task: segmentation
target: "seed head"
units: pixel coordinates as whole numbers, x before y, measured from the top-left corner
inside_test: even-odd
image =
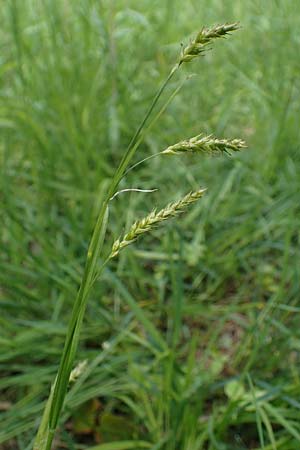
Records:
[[[194,153],[206,153],[211,154],[226,153],[230,153],[230,151],[238,151],[246,147],[246,143],[242,140],[238,139],[217,139],[211,135],[207,136],[199,135],[194,137],[187,140],[180,141],[180,142],[170,146],[161,153],[166,154]]]
[[[142,219],[135,222],[130,229],[125,235],[114,242],[110,256],[110,258],[117,256],[120,251],[125,247],[135,242],[139,236],[157,227],[161,223],[184,212],[185,209],[191,204],[195,202],[202,197],[206,189],[202,189],[200,190],[188,193],[187,195],[177,202],[171,203],[163,209],[158,212],[156,210],[152,211],[149,215]]]
[[[214,39],[225,37],[233,31],[239,29],[238,23],[229,24],[217,25],[210,28],[203,28],[197,35],[195,39],[191,41],[189,45],[184,48],[179,64],[192,61],[196,57],[202,54],[206,50],[209,43]]]
[[[69,382],[75,382],[84,371],[86,368],[87,364],[87,360],[83,360],[85,361],[78,362],[80,363],[71,371],[69,379]]]

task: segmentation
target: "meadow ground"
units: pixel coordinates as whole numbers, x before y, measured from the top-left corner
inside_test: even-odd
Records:
[[[123,0],[12,0],[3,2],[0,12],[0,116],[1,198],[2,220],[0,273],[1,331],[0,346],[1,376],[1,416],[0,449],[30,450],[51,382],[55,377],[71,308],[80,281],[88,242],[105,189],[145,109],[180,52],[180,41],[185,43],[204,25],[240,20],[242,29],[225,41],[219,40],[207,55],[190,64],[170,82],[165,99],[180,85],[181,89],[146,136],[135,160],[151,155],[178,141],[202,132],[222,137],[246,139],[249,149],[231,157],[211,158],[199,156],[150,160],[127,175],[120,188],[160,189],[152,194],[130,193],[120,195],[112,203],[106,249],[137,217],[180,197],[189,190],[208,187],[207,195],[183,217],[171,222],[127,249],[111,264],[95,287],[89,301],[76,362],[87,361],[82,375],[70,388],[54,448],[109,450],[142,449],[159,450],[300,450],[300,378],[299,365],[300,205],[299,97],[300,93],[300,7],[297,0],[210,0]]]

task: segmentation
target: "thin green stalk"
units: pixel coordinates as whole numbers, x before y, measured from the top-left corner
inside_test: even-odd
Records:
[[[58,371],[57,377],[47,404],[34,446],[34,450],[51,450],[52,443],[67,390],[69,379],[78,345],[80,331],[89,293],[93,284],[94,279],[97,268],[97,264],[103,244],[105,236],[108,214],[108,206],[110,198],[114,195],[119,183],[125,172],[140,143],[139,137],[157,103],[165,88],[180,65],[176,64],[172,69],[165,81],[159,89],[143,119],[129,144],[109,187],[107,195],[102,204],[92,236],[88,250],[87,257],[82,280],[72,311],[64,347]],[[44,425],[48,422],[48,426]]]
[[[158,156],[162,155],[162,151],[157,153],[156,153],[149,156],[139,161],[133,165],[129,167],[125,174],[126,175],[131,171],[143,163]]]
[[[176,64],[172,69],[169,74],[165,81],[160,88],[154,98],[145,116],[132,139],[130,142],[128,147],[114,176],[109,190],[108,200],[111,198],[129,164],[137,149],[136,144],[141,133],[159,99],[167,85],[173,76],[180,66],[180,64]]]
[[[264,437],[261,418],[262,413],[261,408],[257,400],[254,387],[251,376],[250,375],[247,371],[246,375],[248,383],[250,387],[251,392],[255,409],[257,427],[260,443],[262,450],[265,450]]]
[[[145,135],[150,131],[157,121],[165,111],[168,106],[182,88],[186,80],[191,78],[193,76],[191,75],[190,75],[184,79],[180,84],[172,93],[163,105],[149,125],[140,136],[138,142],[139,145],[142,141]],[[153,154],[139,161],[127,169],[123,176],[125,176],[131,171],[137,167],[141,164],[153,158],[163,154],[163,152],[162,151],[155,154]]]

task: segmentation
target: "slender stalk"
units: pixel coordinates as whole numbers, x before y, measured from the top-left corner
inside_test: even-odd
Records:
[[[193,75],[188,75],[172,93],[169,97],[155,116],[154,118],[145,130],[141,133],[137,142],[136,145],[139,145],[142,141],[144,137],[152,128],[161,116],[165,111],[168,106],[171,102],[176,96],[183,86],[186,80],[190,79]],[[123,175],[124,176],[125,176],[132,170],[141,164],[146,161],[162,154],[162,152],[159,152],[144,159],[129,167]]]
[[[158,156],[162,155],[163,151],[156,153],[149,156],[139,161],[133,165],[129,167],[129,168],[125,173],[124,175],[126,175],[131,171],[143,163]]]
[[[166,79],[162,85],[159,89],[152,102],[145,116],[134,135],[129,144],[125,153],[115,174],[111,183],[109,190],[108,200],[112,197],[124,173],[136,151],[137,147],[136,145],[139,137],[149,118],[152,112],[164,90],[171,79],[180,66],[180,64],[176,64],[172,69]]]
[[[86,307],[87,301],[94,279],[97,268],[97,264],[104,241],[108,216],[108,206],[110,198],[113,196],[126,170],[140,143],[139,137],[165,88],[181,64],[176,64],[172,69],[164,82],[157,92],[149,108],[131,140],[110,184],[107,194],[101,206],[89,246],[82,280],[72,311],[62,355],[56,379],[52,388],[50,396],[48,400],[34,446],[34,450],[51,450],[52,443],[67,390],[69,379],[78,345],[80,330]]]

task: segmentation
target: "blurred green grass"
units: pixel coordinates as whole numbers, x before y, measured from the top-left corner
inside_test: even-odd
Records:
[[[88,359],[88,369],[70,391],[57,448],[81,448],[115,440],[131,441],[131,448],[181,450],[299,449],[299,380],[299,223],[300,160],[299,155],[299,45],[300,8],[294,0],[272,0],[245,2],[238,0],[187,1],[169,0],[151,1],[39,0],[9,0],[1,7],[0,58],[1,197],[3,221],[1,237],[1,381],[1,422],[0,441],[3,449],[29,449],[52,381],[56,373],[68,317],[80,278],[90,233],[107,183],[151,98],[180,51],[180,44],[204,25],[239,20],[243,29],[226,41],[218,42],[207,56],[194,63],[171,83],[170,94],[190,72],[195,75],[185,82],[180,92],[148,135],[139,151],[139,159],[201,131],[223,137],[243,137],[250,148],[240,155],[225,159],[155,159],[131,172],[122,187],[160,188],[158,194],[124,194],[113,202],[108,244],[135,218],[191,189],[208,186],[208,195],[187,216],[148,237],[123,253],[95,288],[88,307],[78,360]],[[76,432],[76,416],[98,398],[97,423],[90,423],[85,436]]]

